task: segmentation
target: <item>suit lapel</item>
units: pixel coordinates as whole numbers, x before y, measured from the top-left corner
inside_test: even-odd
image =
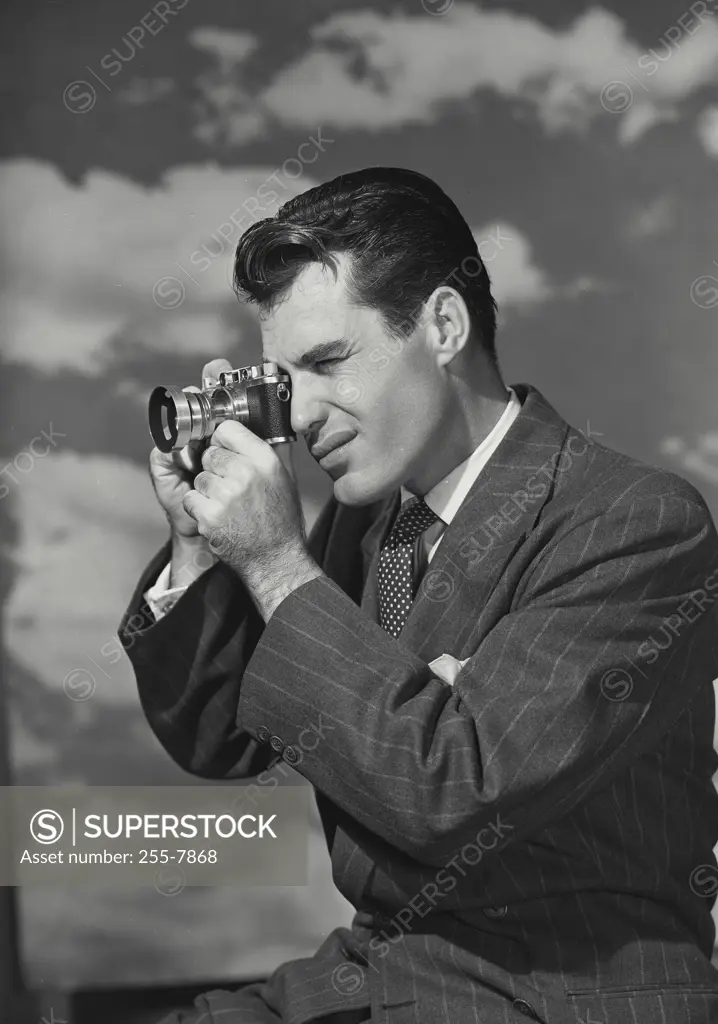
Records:
[[[513,386],[523,406],[512,426],[476,480],[444,535],[422,580],[399,640],[427,662],[446,652],[459,658],[467,656],[461,644],[468,638],[499,577],[517,544],[529,533],[552,489],[552,478],[557,474],[556,461],[566,438],[568,426],[536,388],[518,383]],[[377,570],[381,548],[400,506],[400,491],[387,499],[361,542],[362,572],[365,581],[361,601],[362,612],[378,623]]]
[[[508,432],[475,481],[453,520],[448,526],[421,582],[400,637],[402,642],[424,660],[431,661],[446,651],[459,659],[468,656],[462,644],[469,639],[480,615],[515,549],[532,528],[551,491],[557,454],[562,450],[568,426],[534,387],[518,384],[513,386],[522,402],[522,408]]]
[[[538,390],[530,385],[513,385],[523,405],[512,426],[471,487],[469,493],[446,530],[419,587],[399,640],[427,662],[447,652],[458,658],[467,657],[463,645],[473,632],[477,619],[516,547],[530,531],[552,490],[569,427]],[[352,598],[367,617],[379,623],[377,571],[381,548],[400,507],[400,490],[373,507],[341,508],[332,526],[326,571]],[[358,558],[349,558],[358,541]]]

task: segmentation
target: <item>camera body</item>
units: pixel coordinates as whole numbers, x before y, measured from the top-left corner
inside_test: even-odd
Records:
[[[190,390],[161,385],[154,388],[150,396],[148,409],[150,434],[157,448],[164,452],[182,449],[191,441],[208,439],[219,424],[225,420],[236,420],[271,445],[297,440],[291,428],[291,380],[288,374],[281,372],[275,362],[265,362],[219,373],[219,383],[213,384],[205,377],[202,390]]]

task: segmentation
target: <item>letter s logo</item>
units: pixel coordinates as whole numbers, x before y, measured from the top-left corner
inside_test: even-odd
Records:
[[[39,843],[46,845],[57,842],[61,837],[64,831],[64,823],[58,812],[50,809],[45,809],[37,812],[32,818],[30,824],[30,832],[34,839]]]

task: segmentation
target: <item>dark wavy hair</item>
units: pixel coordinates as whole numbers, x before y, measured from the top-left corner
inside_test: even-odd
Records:
[[[380,312],[390,334],[405,338],[417,325],[425,301],[438,285],[449,284],[456,288],[466,302],[474,334],[495,363],[496,304],[490,289],[490,279],[469,227],[454,203],[432,179],[415,171],[400,168],[374,167],[340,175],[285,202],[274,217],[263,219],[250,226],[241,237],[235,253],[234,286],[237,296],[267,312],[285,296],[300,271],[313,261],[338,272],[333,254],[345,253],[350,257],[347,278],[349,300]]]

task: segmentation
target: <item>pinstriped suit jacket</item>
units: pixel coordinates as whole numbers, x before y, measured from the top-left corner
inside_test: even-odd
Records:
[[[713,750],[713,678],[718,676],[718,536],[700,493],[680,477],[613,452],[569,426],[534,386],[514,385],[523,408],[445,532],[398,640],[377,625],[376,570],[379,550],[399,505],[399,493],[375,505],[352,509],[330,500],[313,529],[309,546],[326,574],[294,590],[265,626],[236,577],[221,562],[202,576],[160,622],[131,632],[131,615],[153,621],[141,598],[169,557],[168,545],[151,561],[119,626],[135,671],[142,705],[154,731],[173,758],[189,772],[211,778],[242,778],[263,772],[278,756],[269,739],[316,789],[336,885],[358,910],[351,930],[337,929],[313,958],[279,967],[262,991],[284,1020],[300,1024],[333,1010],[371,1004],[373,1020],[389,1024],[539,1020],[549,1024],[640,1024],[718,1021],[718,972],[709,964],[715,935],[710,912],[718,882],[713,846],[718,842],[718,799],[711,782],[718,760]],[[452,686],[433,676],[428,664],[444,652],[466,662]],[[324,737],[315,750],[304,749],[301,737],[314,722]]]

